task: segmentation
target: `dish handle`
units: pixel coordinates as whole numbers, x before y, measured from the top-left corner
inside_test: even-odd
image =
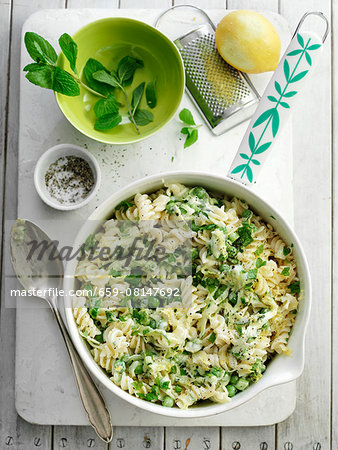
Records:
[[[270,81],[261,99],[230,168],[228,176],[246,185],[254,184],[257,177],[272,148],[278,134],[288,119],[300,92],[313,69],[318,62],[322,52],[322,46],[328,34],[328,21],[322,12],[308,12],[302,18],[297,27],[290,43]],[[322,38],[310,31],[301,31],[300,29],[304,21],[310,15],[317,15],[326,22],[326,30]]]

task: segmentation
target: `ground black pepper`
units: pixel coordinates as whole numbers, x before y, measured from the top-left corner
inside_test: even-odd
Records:
[[[49,194],[61,204],[72,204],[77,203],[87,197],[94,187],[94,175],[87,161],[79,157],[73,156],[65,156],[60,158],[50,165],[45,175],[45,183]]]

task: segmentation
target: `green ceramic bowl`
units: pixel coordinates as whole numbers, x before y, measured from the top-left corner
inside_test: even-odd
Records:
[[[132,85],[126,88],[127,92],[130,96],[134,88],[142,82],[156,81],[157,106],[151,110],[154,116],[154,121],[147,125],[140,127],[140,135],[138,135],[133,125],[127,122],[107,131],[98,131],[94,129],[95,117],[93,106],[99,98],[81,87],[81,94],[76,97],[69,97],[56,93],[56,100],[61,110],[72,125],[85,135],[100,142],[111,144],[124,144],[136,142],[146,138],[160,130],[167,122],[171,120],[180,104],[184,90],[184,69],[181,57],[175,45],[164,35],[156,29],[142,22],[125,18],[107,18],[90,23],[81,29],[72,37],[78,45],[77,69],[80,74],[81,79],[85,82],[82,72],[84,66],[89,58],[97,59],[109,70],[116,69],[118,62],[127,55],[139,58],[144,61],[144,67],[136,71]],[[66,70],[70,70],[68,62],[61,53],[57,64]],[[116,95],[121,104],[126,105],[121,91],[116,90]],[[149,109],[144,94],[140,105],[141,109]],[[122,106],[120,112],[122,116],[127,116],[126,106]]]

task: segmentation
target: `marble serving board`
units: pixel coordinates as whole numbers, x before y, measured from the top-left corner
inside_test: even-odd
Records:
[[[173,170],[191,170],[207,172],[225,176],[248,124],[244,123],[219,137],[213,136],[205,125],[199,129],[199,141],[193,146],[184,150],[177,117],[153,137],[134,145],[111,146],[98,143],[83,136],[68,123],[58,108],[51,92],[28,84],[22,72],[20,95],[19,172],[18,217],[30,219],[41,225],[50,236],[63,242],[64,238],[60,221],[75,224],[85,218],[107,197],[130,182],[155,173]],[[16,405],[18,413],[26,420],[40,424],[73,425],[89,425],[79,397],[65,347],[50,310],[42,307],[39,299],[29,299],[17,304],[16,339]],[[33,171],[38,158],[48,148],[59,143],[70,143],[83,146],[97,158],[102,171],[102,186],[95,199],[83,208],[73,212],[60,212],[46,206],[39,198],[33,184]],[[175,419],[149,413],[131,406],[100,386],[115,425],[158,426],[247,426],[266,425],[282,421],[293,412],[296,400],[296,382],[271,388],[244,405],[217,416],[199,419]],[[56,45],[58,37],[65,32],[72,34],[85,24],[100,18],[117,16],[134,18],[154,25],[160,10],[84,9],[80,10],[42,10],[32,15],[24,24],[23,32],[32,31],[39,33]],[[281,133],[272,155],[262,172],[258,183],[252,188],[265,199],[275,205],[289,222],[293,221],[292,148],[292,130],[290,121]],[[170,16],[160,24],[160,29],[173,39],[196,27],[200,20],[195,13],[184,13],[182,17]],[[286,22],[281,16],[267,11],[266,16],[274,23],[280,35],[283,49],[287,46],[291,36]],[[252,80],[258,91],[262,94],[271,74],[255,75]],[[198,123],[202,123],[202,119],[185,93],[181,107],[187,107],[192,110]],[[216,24],[224,15],[226,10],[211,10],[207,13]],[[21,69],[30,61],[23,44],[21,54]]]

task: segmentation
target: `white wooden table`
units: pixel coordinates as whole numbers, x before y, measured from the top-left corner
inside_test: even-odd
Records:
[[[331,70],[335,65],[338,40],[334,29],[338,7],[338,2],[330,0],[190,0],[190,4],[206,8],[214,8],[272,10],[285,16],[293,29],[305,10],[322,10],[332,21],[333,37],[327,44],[321,64],[310,84],[308,91],[302,98],[293,117],[295,216],[296,231],[301,237],[310,262],[313,280],[314,296],[311,323],[307,338],[307,359],[304,373],[298,383],[297,407],[293,415],[286,421],[275,426],[251,428],[152,428],[116,427],[110,449],[123,448],[129,450],[148,448],[159,450],[183,449],[192,450],[202,449],[283,450],[325,450],[338,448],[338,385],[336,381],[338,370],[338,327],[333,323],[338,310],[334,306],[333,301],[338,285],[334,263],[337,259],[338,253],[334,232],[336,180],[334,150],[336,143],[335,126],[337,122],[334,95],[338,80],[337,75]],[[18,123],[20,35],[22,24],[31,13],[42,8],[118,7],[125,8],[163,8],[188,1],[150,0],[0,0],[0,146],[1,158],[0,193],[2,201],[1,223],[3,227],[4,220],[16,218],[17,190],[17,141]],[[90,448],[103,449],[109,448],[99,441],[90,427],[58,427],[33,425],[26,422],[17,415],[15,410],[14,373],[15,309],[5,308],[4,289],[2,287],[0,326],[0,450],[11,449],[69,449],[73,450]],[[8,257],[5,253],[1,267],[8,263]],[[9,237],[2,234],[3,242]]]

